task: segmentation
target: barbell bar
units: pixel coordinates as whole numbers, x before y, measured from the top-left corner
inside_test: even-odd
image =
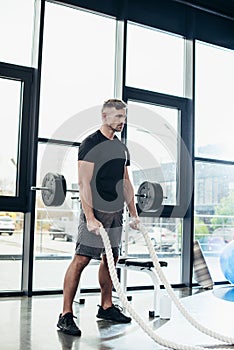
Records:
[[[32,186],[31,190],[37,191],[41,191],[43,203],[47,206],[60,206],[64,203],[66,196],[66,192],[79,193],[79,189],[67,189],[66,179],[63,175],[56,173],[48,172],[44,177],[42,182],[42,186]],[[144,212],[157,211],[162,204],[163,198],[167,198],[163,196],[163,190],[160,184],[155,182],[144,181],[139,187],[136,195],[138,205],[140,210]],[[78,197],[72,197],[72,199],[78,199]]]
[[[31,189],[32,190],[38,191],[36,190],[45,191],[52,191],[50,188],[46,187],[38,187],[32,186]],[[73,193],[79,192],[79,190],[73,189],[66,189],[66,192],[75,192]],[[77,198],[79,197],[75,197],[73,198]]]
[[[47,187],[39,187],[31,186],[31,190],[37,191],[38,190],[43,191],[43,190],[47,191],[51,191],[52,190]]]

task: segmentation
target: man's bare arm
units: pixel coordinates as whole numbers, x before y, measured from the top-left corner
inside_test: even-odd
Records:
[[[129,177],[128,171],[127,167],[125,167],[124,180],[124,197],[130,214],[133,219],[133,223],[130,224],[132,228],[134,228],[136,229],[140,221],[139,220],[138,214],[136,208],[135,202],[135,198],[134,189]]]
[[[87,223],[87,227],[89,231],[94,231],[97,235],[99,232],[99,228],[103,225],[94,217],[93,204],[91,186],[91,181],[93,174],[94,167],[94,163],[83,161],[79,160],[81,161],[78,161],[78,167],[79,181],[80,199],[82,204],[82,208],[86,217]]]

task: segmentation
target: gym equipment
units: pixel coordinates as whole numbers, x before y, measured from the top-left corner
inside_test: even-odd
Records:
[[[233,285],[228,285],[230,286],[223,286],[219,288],[215,289],[214,289],[213,293],[216,297],[229,302],[234,302],[234,290]]]
[[[194,241],[194,264],[193,262],[194,268],[194,275],[197,282],[205,289],[212,289],[214,284],[212,279],[208,268],[203,254],[200,245],[199,241],[195,240],[197,241]]]
[[[76,193],[80,190],[72,189],[67,189],[66,180],[64,176],[60,174],[56,173],[49,172],[44,176],[41,187],[32,186],[30,190],[40,190],[42,194],[42,200],[46,206],[60,206],[64,203],[66,196],[67,191],[68,192]],[[139,187],[137,194],[137,202],[139,207],[141,211],[145,212],[154,211],[158,210],[162,204],[163,198],[163,191],[161,185],[153,182],[145,181]],[[73,199],[77,199],[79,197],[72,197]]]
[[[54,173],[49,172],[44,176],[41,187],[36,187],[32,186],[30,190],[39,190],[41,191],[43,203],[47,206],[61,206],[64,202],[66,197],[66,193],[69,192],[75,193],[79,192],[79,190],[73,189],[67,189],[66,180],[64,176],[60,174]]]
[[[155,274],[154,266],[152,260],[147,259],[125,258],[124,259],[123,257],[118,260],[117,267],[123,269],[130,270],[147,273],[151,278],[153,283],[154,290],[153,299],[153,309],[149,311],[149,317],[152,318],[157,317],[159,316],[158,311],[158,307],[157,303],[158,299],[160,286],[159,280],[156,273]],[[161,267],[165,267],[168,265],[167,262],[163,261],[159,261],[159,263]],[[126,292],[126,283],[125,281],[123,288],[124,286],[124,292]],[[129,301],[129,295],[127,298],[128,298]]]
[[[234,240],[232,240],[232,241],[228,243],[222,251],[220,255],[220,263],[221,269],[226,279],[232,284],[234,284]]]
[[[108,235],[104,229],[100,227],[100,234],[102,238],[107,256],[108,266],[113,285],[117,292],[123,305],[127,310],[133,318],[146,333],[156,342],[160,344],[169,348],[181,350],[205,350],[205,347],[195,346],[191,346],[184,344],[179,344],[163,338],[157,335],[152,328],[148,326],[145,322],[137,313],[131,306],[121,288],[116,271],[114,260],[110,243]],[[223,335],[215,331],[210,330],[201,324],[195,319],[190,315],[177,296],[174,292],[171,286],[167,280],[161,268],[156,254],[152,243],[149,237],[146,229],[143,225],[139,225],[139,229],[143,235],[155,268],[159,278],[165,287],[168,294],[171,299],[175,304],[178,309],[187,320],[197,329],[203,333],[208,335],[216,339],[230,344],[234,344],[234,338]],[[222,343],[219,347],[223,347]]]
[[[154,183],[146,181],[139,186],[138,193],[136,194],[137,198],[138,205],[141,210],[146,212],[155,211],[155,208],[159,208],[161,206],[163,199],[163,191],[161,185],[157,183]]]
[[[120,257],[117,264],[117,267],[128,271],[134,271],[147,273],[152,280],[153,284],[154,291],[153,296],[153,308],[149,312],[149,317],[151,318],[158,317],[162,318],[159,301],[161,302],[160,294],[162,293],[162,289],[160,292],[160,282],[154,268],[153,260],[142,258],[136,258]],[[213,281],[212,279],[198,241],[194,241],[194,272],[196,281],[205,289],[213,289]],[[123,279],[122,288],[126,294],[127,288],[127,282],[124,274]],[[169,264],[165,261],[159,261],[160,267],[165,267]],[[127,296],[127,297],[129,301],[129,296]],[[170,303],[167,304],[170,305]]]

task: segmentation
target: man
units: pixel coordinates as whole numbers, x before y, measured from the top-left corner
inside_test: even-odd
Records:
[[[98,259],[102,256],[99,268],[99,281],[101,292],[101,303],[96,317],[121,323],[127,323],[131,322],[131,318],[124,315],[118,306],[113,305],[112,300],[112,282],[110,277],[105,253],[102,240],[99,231],[100,227],[104,227],[109,236],[112,248],[115,264],[118,260],[122,229],[122,222],[124,202],[126,202],[129,212],[132,218],[131,227],[136,230],[139,222],[134,200],[134,192],[133,187],[130,181],[127,168],[130,164],[129,153],[127,148],[114,133],[122,131],[126,120],[126,105],[123,101],[116,99],[111,99],[103,103],[102,112],[102,124],[99,130],[87,137],[81,144],[79,148],[78,161],[78,166],[80,197],[82,207],[78,231],[78,238],[76,248],[75,255],[65,275],[63,297],[64,295],[63,312],[60,314],[57,326],[65,333],[80,336],[81,332],[74,321],[73,316],[72,306],[82,271],[89,263],[91,259]]]

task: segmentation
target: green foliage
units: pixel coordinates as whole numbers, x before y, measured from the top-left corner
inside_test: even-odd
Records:
[[[226,225],[234,225],[234,218],[228,217],[229,216],[234,216],[234,191],[232,191],[228,196],[221,199],[220,203],[215,209],[215,215],[217,215],[218,216],[211,219],[212,229],[214,230],[220,227],[222,227]]]
[[[207,226],[204,222],[204,221],[199,218],[195,216],[194,221],[194,232],[195,240],[202,239],[200,238],[204,237],[209,234],[209,231]],[[179,241],[180,239],[181,241],[182,229],[181,223],[178,227],[178,229],[177,233],[179,237]]]
[[[209,231],[207,225],[199,218],[195,216],[194,221],[194,238],[195,240],[199,240],[199,239],[203,238],[209,234]]]

